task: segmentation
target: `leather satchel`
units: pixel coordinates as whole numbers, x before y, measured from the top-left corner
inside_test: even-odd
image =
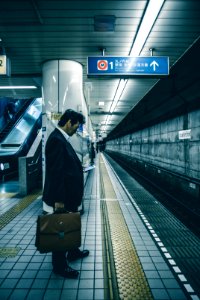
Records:
[[[52,214],[42,215],[38,216],[37,222],[36,235],[35,245],[37,249],[40,253],[46,253],[54,251],[67,251],[76,248],[80,247],[81,243],[81,220],[79,212],[73,213],[68,213]]]

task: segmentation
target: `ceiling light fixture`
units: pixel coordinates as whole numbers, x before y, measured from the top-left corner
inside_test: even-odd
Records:
[[[129,55],[132,56],[136,56],[140,55],[140,53],[152,28],[165,0],[151,0],[149,3],[147,8],[143,19],[140,27],[133,45],[130,51]]]
[[[37,89],[37,87],[35,86],[0,86],[0,89]]]
[[[138,32],[135,40],[131,49],[129,53],[130,56],[139,56],[142,49],[150,32],[161,9],[165,0],[150,0],[144,16]],[[128,80],[120,79],[119,82],[114,98],[109,111],[111,114],[115,109],[117,105],[117,104],[121,97],[126,85]]]
[[[110,113],[112,113],[116,107],[117,104],[122,94],[126,84],[128,80],[121,79],[119,82],[114,98],[112,104],[110,108]]]

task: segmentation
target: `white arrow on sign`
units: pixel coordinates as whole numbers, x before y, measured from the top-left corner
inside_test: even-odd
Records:
[[[152,66],[153,66],[153,71],[156,71],[156,66],[159,67],[159,64],[155,61],[154,61],[149,65]]]

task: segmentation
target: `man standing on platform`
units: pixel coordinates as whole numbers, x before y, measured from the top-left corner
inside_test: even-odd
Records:
[[[83,115],[68,108],[61,117],[58,123],[58,127],[50,134],[47,140],[45,151],[46,168],[45,181],[43,193],[43,210],[47,213],[53,213],[57,208],[61,208],[67,211],[76,212],[82,200],[84,187],[83,176],[83,169],[80,161],[75,151],[67,139],[77,132],[78,127],[84,123],[84,119]],[[90,251],[86,250],[82,251],[78,248],[74,250],[68,251],[68,255],[65,251],[52,252],[52,258],[53,272],[67,278],[77,278],[80,273],[69,266],[67,261],[71,261],[88,256]]]

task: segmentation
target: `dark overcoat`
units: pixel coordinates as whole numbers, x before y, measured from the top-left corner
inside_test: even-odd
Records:
[[[83,195],[83,169],[80,161],[76,153],[70,143],[66,139],[60,131],[56,128],[50,135],[47,141],[45,149],[46,166],[45,179],[43,194],[43,201],[48,205],[54,207],[55,202],[64,202],[65,208],[69,211],[76,211],[78,207],[81,203]]]

